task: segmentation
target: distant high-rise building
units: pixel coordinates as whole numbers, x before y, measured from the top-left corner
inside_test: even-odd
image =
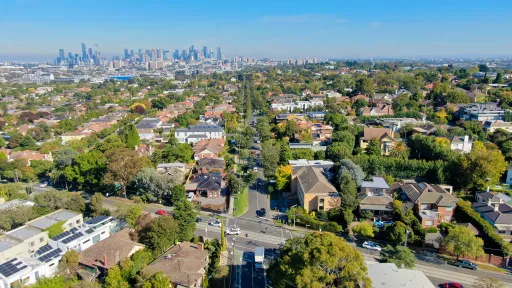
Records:
[[[157,60],[161,60],[159,61],[163,60],[163,49],[161,48],[157,48],[157,51],[156,56]]]
[[[187,60],[188,56],[187,52],[184,48],[182,51],[181,59],[185,61]]]
[[[133,49],[131,49],[130,52],[130,57],[133,57],[135,54]]]
[[[88,50],[88,58],[92,59],[94,54],[93,55],[93,50],[94,49],[90,48]]]
[[[87,57],[88,59],[87,54],[86,43],[81,43],[82,53],[82,57],[84,61]]]
[[[180,56],[179,54],[179,50],[177,49],[176,48],[173,54],[173,59],[177,60],[177,59],[181,58],[178,56]]]
[[[209,58],[208,50],[207,46],[203,46],[203,57],[205,58]]]
[[[65,56],[64,49],[59,49],[59,58],[58,60],[59,64],[63,63],[65,60]]]
[[[222,60],[222,56],[221,49],[220,47],[217,47],[217,53],[216,57],[217,55],[217,60]]]
[[[124,51],[124,58],[126,59],[130,58],[130,56],[127,48],[125,48]]]
[[[94,60],[95,65],[100,65],[100,53],[98,48],[98,44],[94,44]]]
[[[213,51],[214,50],[210,49],[208,54],[208,58],[213,58]]]

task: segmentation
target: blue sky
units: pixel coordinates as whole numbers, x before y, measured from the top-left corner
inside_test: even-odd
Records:
[[[101,52],[121,54],[124,48],[146,48],[159,47],[172,50],[185,48],[193,44],[197,47],[207,46],[213,48],[220,46],[228,57],[236,55],[263,57],[386,57],[419,56],[486,55],[511,55],[512,0],[425,1],[419,0],[313,1],[293,0],[265,1],[198,0],[192,1],[158,0],[83,0],[0,0],[0,54],[35,54],[56,55],[59,48],[76,53],[80,52],[80,43],[85,42],[90,46],[97,42]]]

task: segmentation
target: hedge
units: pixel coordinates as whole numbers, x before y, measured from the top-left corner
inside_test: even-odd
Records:
[[[337,233],[342,231],[342,227],[338,224],[334,222],[329,222],[321,221],[316,219],[310,215],[301,207],[289,209],[287,213],[289,221],[293,221],[295,215],[295,224],[304,227],[312,228],[310,229],[320,230],[328,232]]]
[[[505,256],[509,254],[509,250],[508,247],[501,237],[496,233],[493,226],[483,218],[480,215],[480,214],[473,209],[470,202],[466,201],[459,201],[454,215],[458,222],[468,222],[475,226],[480,232],[480,237],[484,240],[485,244],[485,248],[489,248],[488,253],[500,256]]]

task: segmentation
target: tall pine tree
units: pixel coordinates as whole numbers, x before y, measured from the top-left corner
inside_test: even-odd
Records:
[[[124,142],[128,148],[133,149],[140,144],[140,138],[137,130],[136,129],[135,125],[132,123],[125,127],[122,131],[121,136]]]

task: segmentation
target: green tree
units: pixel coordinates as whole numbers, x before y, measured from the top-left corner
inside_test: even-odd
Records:
[[[375,86],[373,80],[367,77],[368,76],[360,75],[356,80],[355,86],[355,90],[360,93],[368,96],[372,96],[374,94],[375,90]]]
[[[168,163],[177,162],[188,163],[192,158],[194,154],[194,152],[189,144],[183,143],[179,143],[181,144],[173,145],[166,145],[162,153],[162,159]]]
[[[100,193],[96,192],[93,196],[92,195],[88,204],[88,210],[91,217],[94,217],[102,215],[105,213],[105,209],[103,206],[103,195]]]
[[[316,232],[307,235],[303,238],[298,237],[287,240],[278,259],[270,265],[268,272],[273,282],[273,287],[282,288],[292,285],[298,287],[322,288],[337,285],[354,288],[362,285],[365,287],[371,287],[371,280],[367,274],[367,269],[362,255],[356,248],[351,246],[341,238],[327,232],[321,233]]]
[[[498,72],[496,77],[494,81],[492,82],[495,84],[503,84],[504,82],[502,73]]]
[[[127,149],[109,150],[105,155],[108,160],[108,172],[105,176],[106,183],[118,184],[121,186],[123,195],[127,198],[127,186],[133,179],[144,167],[148,167],[151,165],[150,160],[146,157],[140,156],[134,151]]]
[[[6,146],[6,142],[4,138],[2,137],[0,137],[0,148],[2,148]]]
[[[221,219],[221,232],[220,230],[221,238],[221,252],[226,251],[226,241],[225,232],[224,234],[225,229],[224,220]]]
[[[398,246],[394,247],[389,245],[382,250],[381,255],[381,259],[386,262],[390,263],[394,263],[398,268],[402,268],[413,269],[415,266],[415,257],[411,250],[404,246]]]
[[[272,134],[268,119],[265,117],[259,117],[257,118],[256,127],[255,125],[259,138],[260,142],[264,142],[271,139],[272,138]]]
[[[53,162],[56,168],[60,170],[62,170],[66,167],[72,165],[73,161],[79,154],[76,150],[73,149],[68,147],[64,147],[64,148],[58,150],[54,152],[53,157]]]
[[[106,277],[105,278],[103,286],[105,288],[128,288],[129,286],[128,282],[122,277],[120,269],[117,265],[114,265],[113,267],[109,269]]]
[[[379,139],[378,138],[374,138],[370,140],[367,147],[366,147],[365,151],[367,155],[374,155],[378,156],[381,155],[381,144]]]
[[[72,281],[77,278],[77,273],[79,265],[79,253],[75,250],[68,250],[62,257],[59,263],[58,269],[59,273],[59,275],[64,277],[67,281]]]
[[[23,137],[20,133],[15,133],[11,135],[10,136],[9,141],[7,145],[7,148],[12,149],[16,148],[20,146],[20,142],[22,141]]]
[[[374,236],[373,225],[368,222],[361,222],[358,224],[352,229],[353,233],[359,236],[366,238],[373,238]]]
[[[260,157],[260,161],[264,169],[264,173],[266,178],[274,176],[275,172],[278,167],[279,162],[280,158],[280,147],[269,141],[263,143]]]
[[[172,188],[171,197],[172,203],[176,203],[182,200],[185,200],[186,196],[186,191],[184,186],[180,184],[181,185],[177,185]]]
[[[352,160],[348,159],[344,159],[339,162],[339,167],[338,176],[341,180],[341,177],[344,171],[348,172],[351,176],[352,178],[355,182],[358,188],[361,184],[365,176],[365,174],[360,166],[354,163]]]
[[[459,165],[460,177],[456,180],[459,180],[462,187],[474,189],[482,189],[493,184],[498,183],[501,176],[507,169],[508,165],[500,150],[494,149],[488,149],[484,147],[479,147],[475,144],[471,153],[467,153],[459,157]]]
[[[121,137],[126,145],[129,149],[134,149],[136,145],[137,146],[140,145],[140,138],[137,130],[134,124],[132,123],[123,128],[123,129],[121,133]]]
[[[134,178],[132,182],[134,189],[136,189],[138,195],[151,195],[155,200],[165,195],[169,195],[174,187],[179,183],[177,179],[168,174],[159,173],[156,169],[147,167],[149,168],[143,168]]]
[[[401,159],[408,159],[409,157],[409,149],[406,144],[402,142],[398,142],[398,143],[394,145],[391,149],[390,154],[390,156],[395,157]]]
[[[448,234],[441,242],[448,252],[452,253],[456,255],[457,259],[462,255],[472,257],[476,257],[484,254],[483,247],[483,240],[475,236],[469,228],[462,226],[457,225],[449,229]]]
[[[33,288],[63,288],[67,287],[64,277],[60,276],[56,276],[49,278],[45,277],[41,278],[34,284],[29,287]]]
[[[37,146],[36,142],[33,137],[29,136],[31,135],[27,135],[23,137],[19,144],[19,146],[24,148],[29,147],[33,147]]]
[[[177,236],[179,241],[190,241],[196,229],[196,223],[197,213],[193,206],[191,202],[184,199],[174,203],[174,211],[173,209],[174,218],[178,223],[178,234]]]
[[[137,223],[137,219],[141,216],[143,211],[141,207],[139,206],[119,206],[116,212],[116,217],[124,221],[133,229],[135,228]]]
[[[405,224],[402,222],[398,221],[394,223],[394,224],[386,226],[385,230],[388,236],[387,240],[388,239],[398,245],[404,245],[407,238],[408,243],[412,243],[414,239],[413,229],[409,227]]]
[[[172,246],[178,239],[178,223],[170,216],[160,216],[151,222],[141,229],[139,233],[139,240],[149,248],[155,255],[159,255],[164,252]]]
[[[82,154],[76,157],[71,166],[67,166],[64,170],[64,177],[69,181],[75,180],[79,184],[88,188],[96,187],[102,180],[106,172],[106,164],[107,160],[103,153],[93,150],[92,151]]]
[[[143,284],[142,288],[167,288],[171,285],[166,275],[162,272],[158,272],[153,275]]]
[[[347,143],[343,142],[335,142],[328,146],[325,153],[327,158],[335,162],[341,161],[341,160],[349,157],[352,155],[352,151],[353,147],[350,147]]]
[[[340,184],[341,208],[343,218],[348,228],[352,222],[353,218],[353,212],[359,204],[359,198],[357,192],[357,188],[356,183],[348,171],[343,171],[340,176],[339,182]]]

